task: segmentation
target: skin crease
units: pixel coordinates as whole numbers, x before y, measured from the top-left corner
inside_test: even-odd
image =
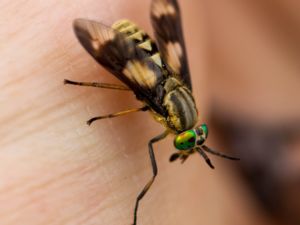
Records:
[[[97,20],[109,25],[118,19],[126,18],[131,19],[151,34],[149,14],[150,1],[130,0],[66,1],[38,1],[32,0],[16,4],[5,0],[0,3],[1,8],[0,21],[0,77],[0,104],[1,108],[0,125],[0,218],[1,224],[41,224],[48,225],[105,224],[118,225],[131,224],[135,198],[151,176],[151,170],[147,147],[148,140],[163,131],[162,127],[152,119],[148,113],[137,113],[119,118],[94,122],[90,128],[85,122],[92,117],[114,112],[142,105],[128,92],[62,85],[64,79],[118,83],[120,82],[101,67],[85,52],[76,39],[72,29],[72,21],[79,17]],[[159,225],[206,224],[222,225],[231,223],[250,225],[255,217],[255,224],[267,224],[267,220],[247,194],[247,190],[239,189],[241,185],[233,175],[232,162],[211,157],[217,169],[212,171],[197,155],[189,158],[183,166],[178,162],[171,164],[167,160],[174,150],[172,137],[154,145],[159,172],[155,183],[141,203],[138,218],[138,224],[148,225],[153,224]],[[203,6],[200,2],[179,1],[182,9],[183,24],[196,100],[198,106],[200,121],[204,123],[208,101],[205,71],[205,30]],[[208,143],[213,146],[217,146],[211,131]]]

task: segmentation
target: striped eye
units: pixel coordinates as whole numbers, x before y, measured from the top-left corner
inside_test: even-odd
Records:
[[[201,126],[200,124],[200,127],[203,131],[204,136],[202,137],[205,139],[207,139],[208,135],[208,128],[206,124],[202,124]]]
[[[196,143],[196,136],[197,136],[195,131],[193,130],[187,130],[177,135],[174,140],[174,146],[179,150],[188,150],[194,147]]]
[[[208,136],[208,128],[206,124],[203,124],[199,126],[200,127],[195,128],[198,138],[199,137],[197,141],[197,145],[202,145],[204,143]]]

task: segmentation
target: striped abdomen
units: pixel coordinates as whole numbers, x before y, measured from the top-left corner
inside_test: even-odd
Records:
[[[155,43],[149,36],[149,35],[142,30],[135,24],[128,20],[124,19],[113,23],[112,28],[126,35],[126,36],[134,41],[138,47],[145,51],[154,62],[161,68],[163,67],[163,63],[161,59],[160,54],[157,47]]]

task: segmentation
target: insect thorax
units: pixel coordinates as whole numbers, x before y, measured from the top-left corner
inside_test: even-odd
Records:
[[[197,110],[194,99],[190,90],[174,77],[172,77],[167,79],[164,88],[166,93],[164,97],[163,104],[166,108],[168,112],[168,116],[166,122],[168,127],[177,133],[193,128],[197,122]]]

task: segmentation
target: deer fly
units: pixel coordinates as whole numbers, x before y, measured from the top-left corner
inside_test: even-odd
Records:
[[[208,129],[206,124],[197,125],[197,110],[192,91],[192,87],[181,21],[180,10],[176,0],[153,0],[151,4],[151,20],[155,36],[155,41],[133,22],[124,19],[116,22],[110,27],[97,22],[85,19],[76,19],[73,25],[75,33],[80,43],[94,59],[121,81],[123,85],[100,83],[80,82],[65,80],[64,84],[68,84],[113,89],[123,91],[132,91],[141,103],[141,107],[92,118],[86,122],[90,124],[97,120],[125,115],[133,112],[146,111],[150,113],[154,119],[163,125],[165,131],[148,141],[148,147],[153,173],[152,177],[137,196],[133,216],[133,225],[137,225],[137,214],[140,201],[145,195],[153,183],[158,171],[153,148],[153,144],[163,139],[170,134],[175,135],[174,145],[177,150],[170,158],[170,162],[179,159],[183,162],[192,154],[197,152],[202,156],[210,168],[214,168],[206,152],[228,159],[235,160],[239,159],[218,152],[204,145],[208,135]]]

